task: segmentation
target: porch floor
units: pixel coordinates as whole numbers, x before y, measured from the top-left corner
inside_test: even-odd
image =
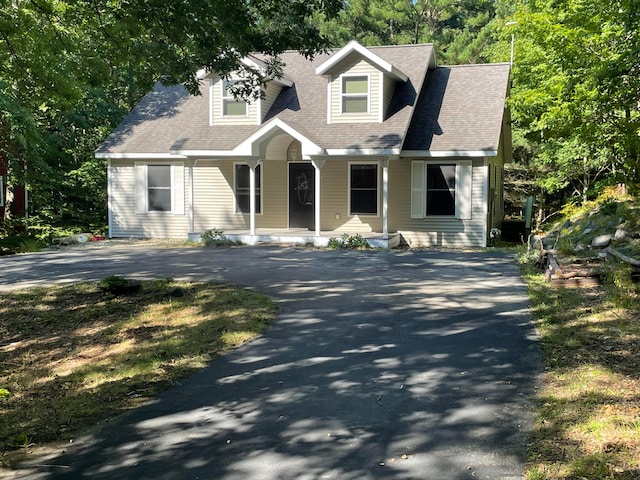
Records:
[[[357,234],[353,232],[320,231],[320,236],[316,236],[315,232],[307,229],[274,229],[256,228],[255,235],[251,235],[249,230],[225,230],[223,234],[231,240],[250,245],[254,245],[262,243],[271,244],[302,245],[312,245],[318,247],[327,247],[331,238],[340,238],[345,232],[350,236]],[[398,246],[400,242],[400,234],[396,233],[391,233],[385,238],[381,232],[360,232],[360,235],[366,239],[368,244],[374,248],[394,248]],[[194,232],[189,234],[189,240],[194,241],[199,241],[201,237],[202,232],[198,233]]]

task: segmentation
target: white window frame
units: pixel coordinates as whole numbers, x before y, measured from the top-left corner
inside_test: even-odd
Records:
[[[237,195],[237,166],[245,166],[249,168],[248,164],[243,162],[234,162],[233,171],[233,192],[234,212],[237,214],[246,215],[250,215],[250,211],[243,212],[238,208]],[[256,168],[260,168],[260,184],[256,185],[256,189],[261,193],[259,197],[260,201],[256,203],[256,215],[263,215],[263,192],[264,174],[263,163],[259,163]],[[251,194],[249,191],[249,195]]]
[[[340,92],[340,96],[339,103],[340,101],[339,111],[342,116],[365,116],[371,114],[371,75],[368,73],[346,73],[339,76]],[[357,78],[359,77],[363,77],[367,79],[367,91],[365,95],[364,93],[350,94],[344,92],[344,80],[350,78]],[[366,95],[367,105],[367,112],[344,112],[344,100],[347,96],[352,98],[365,96]]]
[[[457,207],[459,194],[459,174],[460,166],[454,162],[450,162],[444,161],[442,162],[430,162],[425,164],[425,169],[424,173],[425,179],[425,196],[424,200],[425,206],[425,218],[456,218]],[[445,166],[449,167],[450,166],[454,167],[454,188],[442,189],[433,189],[430,191],[448,191],[449,193],[453,192],[453,215],[442,215],[430,214],[427,212],[428,208],[428,203],[427,199],[429,191],[428,184],[428,167],[433,167],[435,166]]]
[[[172,162],[166,163],[158,161],[150,161],[146,162],[135,162],[135,208],[136,214],[143,215],[185,215],[185,203],[184,196],[185,192],[184,183],[184,164],[181,162]],[[171,211],[149,210],[148,194],[148,166],[169,166],[171,177]]]
[[[155,214],[163,214],[172,213],[174,210],[174,178],[173,169],[171,164],[147,163],[145,170],[145,177],[146,183],[145,187],[146,203],[146,209],[148,213]],[[155,189],[162,190],[169,190],[170,201],[171,201],[169,210],[151,210],[149,203],[149,192],[152,187],[149,186],[149,167],[164,167],[169,169],[170,176],[169,177],[169,187],[159,187]]]
[[[432,161],[416,160],[412,161],[411,170],[411,209],[410,214],[411,218],[434,219],[453,219],[468,220],[472,218],[472,211],[473,169],[471,160],[452,159],[452,160],[443,159],[438,161]],[[455,190],[455,211],[454,215],[427,215],[427,165],[456,165]]]
[[[221,86],[221,117],[226,118],[245,118],[249,117],[249,103],[245,100],[240,100],[236,99],[232,94],[228,94],[226,86],[228,84],[240,83],[243,79],[232,79],[228,81],[222,78],[220,82]],[[227,102],[239,103],[244,104],[245,108],[245,113],[242,115],[232,115],[225,113],[225,106]]]
[[[5,206],[4,191],[4,176],[0,175],[0,207],[4,207]]]
[[[379,161],[350,161],[348,164],[347,187],[347,199],[349,216],[354,217],[380,217],[380,197],[381,189],[380,185],[381,179]],[[352,165],[372,165],[376,167],[376,213],[356,213],[352,212],[351,201],[351,170]]]

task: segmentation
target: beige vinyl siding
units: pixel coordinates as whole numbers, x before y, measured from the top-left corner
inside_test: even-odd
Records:
[[[199,232],[213,228],[225,230],[249,229],[251,215],[235,212],[234,183],[234,166],[239,160],[198,161],[194,171],[194,231]],[[256,215],[256,228],[285,228],[287,223],[287,180],[286,164],[285,160],[266,160],[261,163],[262,177],[262,213]]]
[[[198,160],[194,168],[194,232],[201,232],[213,228],[224,230],[246,228],[248,224],[241,214],[234,214],[234,199],[233,186],[234,172],[233,161],[208,161]]]
[[[348,210],[348,201],[349,189],[348,180],[349,176],[348,172],[349,160],[358,161],[363,160],[356,158],[342,158],[344,159],[326,161],[321,171],[321,230],[352,233],[382,232],[382,220],[380,216],[350,216]],[[379,171],[379,190],[381,187],[381,171]],[[378,209],[380,212],[382,206],[378,205]],[[379,199],[382,196],[380,191]]]
[[[352,55],[340,64],[340,69],[332,72],[330,89],[331,93],[330,123],[355,123],[378,122],[380,117],[381,99],[380,71],[369,63],[358,56]],[[369,113],[347,114],[342,114],[342,76],[353,76],[363,75],[367,75],[369,79]]]
[[[487,168],[484,164],[484,159],[474,159],[472,163],[472,214],[470,220],[462,220],[454,218],[411,218],[411,159],[405,159],[397,161],[390,161],[389,166],[389,231],[401,233],[406,242],[412,247],[425,246],[444,246],[448,247],[481,246],[486,246],[486,219],[485,186],[487,179]],[[460,159],[446,159],[446,161],[454,161]]]
[[[282,87],[278,85],[275,82],[271,81],[265,85],[264,92],[265,96],[260,102],[260,121],[262,122],[281,91]]]
[[[284,160],[266,160],[262,163],[263,173],[263,213],[260,218],[256,217],[256,224],[258,228],[286,228],[288,220],[287,195],[287,162]]]
[[[110,201],[111,230],[110,237],[160,238],[186,238],[189,230],[188,219],[188,202],[189,194],[188,177],[185,167],[184,184],[183,188],[185,199],[185,213],[180,215],[167,212],[150,212],[142,214],[136,214],[136,177],[135,162],[127,160],[111,160],[109,170],[111,196]],[[156,161],[147,161],[146,163],[160,164],[168,162],[160,160]]]
[[[223,116],[222,105],[222,95],[223,81],[219,78],[210,79],[210,109],[211,113],[210,118],[210,123],[216,125],[216,124],[225,125],[255,125],[259,120],[259,104],[261,103],[256,101],[248,103],[246,116]]]
[[[395,90],[397,83],[392,79],[388,77],[384,78],[383,103],[383,110],[382,115],[385,120],[387,115],[389,106]]]

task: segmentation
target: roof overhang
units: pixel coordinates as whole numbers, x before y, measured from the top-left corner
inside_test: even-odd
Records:
[[[407,158],[405,157],[418,158],[434,158],[457,157],[475,157],[479,158],[497,156],[498,152],[494,149],[487,149],[485,150],[461,150],[439,151],[411,150],[404,150],[400,152],[400,157]]]
[[[378,68],[392,77],[404,82],[408,80],[408,76],[390,63],[383,59],[355,41],[351,41],[327,60],[316,68],[316,75],[322,75],[327,74],[330,70],[349,55],[353,53],[357,53],[370,62]]]
[[[325,149],[328,156],[397,156],[400,152],[400,148],[372,149],[349,148],[345,149]]]
[[[175,145],[180,143],[180,139],[171,147],[170,152],[171,158],[175,158],[180,155],[183,158],[190,158],[194,157],[201,158],[242,157],[261,157],[264,153],[264,147],[267,142],[279,134],[287,134],[301,143],[301,154],[306,157],[324,155],[326,151],[311,140],[283,121],[279,119],[275,119],[259,129],[237,146],[231,150],[205,150],[201,149],[195,150],[183,149]]]
[[[101,159],[125,159],[148,160],[181,159],[185,159],[188,157],[169,153],[123,153],[101,152],[97,152],[94,154],[94,158]]]

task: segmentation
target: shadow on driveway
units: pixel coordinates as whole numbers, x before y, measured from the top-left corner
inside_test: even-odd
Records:
[[[145,279],[168,275],[180,280],[224,282],[246,286],[269,295],[281,306],[276,322],[264,336],[211,363],[206,369],[158,397],[154,402],[111,421],[95,435],[77,439],[72,448],[38,467],[26,464],[15,478],[46,479],[340,479],[522,479],[527,436],[533,422],[531,400],[540,368],[539,347],[529,313],[525,287],[513,260],[502,254],[423,251],[380,251],[346,252],[267,247],[210,249],[145,249],[120,247],[107,249],[73,250],[0,259],[3,274],[0,289],[45,283],[96,280],[115,273]]]

